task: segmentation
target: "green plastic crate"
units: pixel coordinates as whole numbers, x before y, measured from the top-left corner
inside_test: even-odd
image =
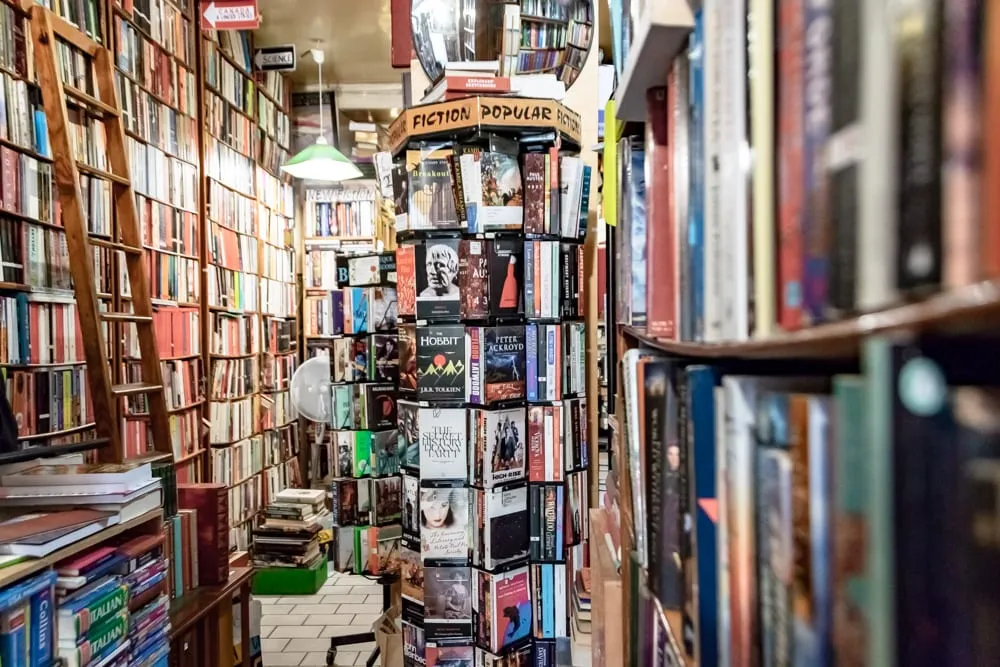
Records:
[[[311,569],[299,568],[260,568],[253,574],[252,593],[259,595],[311,595],[316,593],[327,579],[328,573],[327,560],[325,556],[320,562]]]

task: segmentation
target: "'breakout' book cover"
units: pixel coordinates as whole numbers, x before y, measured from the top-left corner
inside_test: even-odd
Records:
[[[425,151],[407,151],[407,164],[409,187],[408,218],[408,226],[410,230],[426,230],[457,229],[460,225],[454,199],[452,176],[448,158],[451,153],[450,149]]]
[[[432,325],[416,328],[416,339],[417,390],[419,399],[464,401],[466,393],[466,350],[465,329],[464,325]],[[524,353],[522,341],[521,363],[523,368]]]

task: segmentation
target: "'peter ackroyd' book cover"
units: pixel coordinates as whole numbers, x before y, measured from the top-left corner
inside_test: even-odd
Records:
[[[464,401],[466,394],[466,349],[465,326],[460,325],[433,325],[416,328],[417,393],[421,400],[441,400]],[[523,363],[523,345],[521,357]]]
[[[523,324],[488,327],[467,327],[469,342],[469,402],[484,405],[500,402],[524,399],[526,390],[525,367],[526,363],[525,330]]]

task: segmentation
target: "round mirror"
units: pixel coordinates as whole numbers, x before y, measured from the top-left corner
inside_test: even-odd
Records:
[[[499,63],[501,75],[553,74],[568,87],[575,81],[584,64],[592,42],[595,16],[592,0],[520,0],[512,3],[493,0],[411,0],[411,25],[414,47],[422,67],[433,84],[444,74],[445,69],[489,72],[489,63]],[[508,28],[505,40],[505,16]]]

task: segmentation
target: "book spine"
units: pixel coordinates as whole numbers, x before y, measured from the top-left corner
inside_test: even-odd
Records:
[[[27,664],[29,653],[29,640],[26,626],[28,621],[25,611],[22,607],[14,608],[0,613],[0,665],[23,665]]]
[[[482,329],[478,327],[467,327],[469,358],[467,374],[469,387],[467,400],[471,403],[480,404],[484,403],[483,376],[482,343],[481,337]]]
[[[533,323],[526,324],[526,360],[527,388],[526,393],[528,401],[536,401],[538,396],[538,325]]]
[[[782,92],[779,103],[779,203],[778,214],[781,251],[779,257],[779,304],[778,323],[785,330],[793,330],[801,327],[802,293],[802,235],[803,189],[797,184],[804,183],[803,164],[803,92],[803,54],[805,37],[803,33],[803,5],[808,0],[780,0],[778,64]]]
[[[941,280],[941,91],[941,34],[943,3],[939,0],[921,0],[902,4],[894,18],[894,30],[899,91],[897,124],[900,129],[900,144],[897,153],[899,250],[896,260],[896,282],[901,291],[938,286]]]
[[[52,588],[47,588],[34,594],[31,599],[30,608],[30,627],[32,631],[31,642],[32,646],[30,667],[49,667],[53,659],[54,633],[53,619],[54,601],[54,594]]]
[[[752,336],[765,337],[773,333],[777,319],[775,228],[773,222],[775,215],[775,105],[776,88],[774,79],[775,59],[775,10],[780,0],[748,0],[749,18],[747,22],[747,33],[753,36],[749,43],[750,126],[748,139],[752,140],[753,163],[751,176],[752,184],[752,201],[747,214],[753,230],[749,240],[752,246],[749,260],[750,276],[753,294]]]
[[[983,97],[982,111],[983,135],[982,150],[983,164],[982,213],[981,220],[983,237],[981,242],[979,259],[982,263],[982,273],[985,278],[1000,278],[1000,188],[985,186],[1000,182],[1000,7],[995,3],[986,3],[981,22],[983,63],[982,67]]]
[[[646,261],[646,296],[647,330],[651,335],[668,338],[675,338],[675,325],[674,321],[676,290],[672,275],[675,260],[673,218],[670,211],[673,194],[670,184],[670,174],[673,146],[668,146],[668,117],[670,113],[667,87],[656,87],[648,90],[646,96],[647,133],[645,150],[646,174],[645,204],[647,217],[646,236],[647,258],[658,257],[663,261]]]

